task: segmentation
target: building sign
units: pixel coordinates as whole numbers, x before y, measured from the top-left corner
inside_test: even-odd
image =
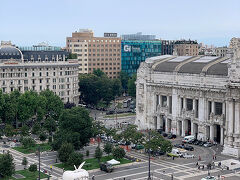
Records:
[[[117,37],[117,33],[104,33],[104,37]]]
[[[128,45],[124,45],[124,51],[127,52],[131,52],[131,46]]]

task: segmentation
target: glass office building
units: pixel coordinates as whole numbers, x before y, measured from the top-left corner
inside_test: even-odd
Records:
[[[122,70],[130,75],[131,75],[137,72],[137,70],[141,62],[145,61],[146,59],[147,58],[155,56],[160,56],[161,54],[161,41],[155,41],[157,40],[151,41],[150,41],[130,40],[122,40],[121,43],[121,47],[122,61],[121,66],[122,64]]]

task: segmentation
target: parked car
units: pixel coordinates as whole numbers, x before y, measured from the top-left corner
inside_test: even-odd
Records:
[[[208,142],[205,141],[203,141],[201,142],[197,145],[202,146]]]
[[[137,144],[139,145],[136,145],[135,149],[138,150],[144,149],[144,146],[141,144]]]
[[[163,132],[162,135],[163,137],[167,137],[169,135],[167,133]]]
[[[170,139],[176,138],[176,135],[171,133],[170,133],[167,138]]]
[[[192,146],[186,145],[185,144],[184,149],[189,151],[193,151],[194,149]]]
[[[163,129],[161,128],[157,130],[158,132],[158,133],[162,134],[163,133]]]
[[[183,158],[194,158],[194,155],[192,154],[184,153],[183,156]]]
[[[200,179],[203,180],[215,180],[217,179],[213,176],[207,176],[207,177]]]
[[[206,143],[202,145],[205,147],[210,147],[214,145],[210,142],[206,142]]]
[[[179,148],[184,149],[185,145],[183,144],[176,144],[173,146]]]
[[[109,173],[113,171],[113,168],[111,164],[105,163],[101,163],[100,166],[100,170],[103,171],[108,172]]]
[[[193,139],[188,142],[189,144],[193,144],[197,142],[199,140],[195,139]]]

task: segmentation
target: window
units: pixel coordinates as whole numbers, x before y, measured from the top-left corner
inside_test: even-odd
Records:
[[[162,102],[161,103],[162,107],[166,107],[167,105],[167,96],[162,96]]]
[[[187,99],[187,111],[189,111],[193,110],[193,99],[188,99],[187,97],[186,101]]]
[[[222,109],[223,104],[219,102],[215,102],[215,115],[222,115],[223,114]]]

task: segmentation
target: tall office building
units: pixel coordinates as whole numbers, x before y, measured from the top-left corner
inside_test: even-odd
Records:
[[[154,41],[133,40],[122,40],[121,46],[122,48],[122,70],[130,75],[131,75],[137,72],[137,70],[141,62],[145,61],[146,58],[156,56],[160,56],[161,54],[162,47],[161,46],[161,41],[158,40]]]
[[[96,69],[101,69],[105,73],[111,78],[116,78],[119,76],[121,69],[121,38],[117,37],[117,33],[104,33],[104,37],[94,37],[94,31],[87,29],[80,29],[77,33],[77,31],[73,32],[71,37],[66,37],[66,47],[67,51],[72,53],[77,54],[77,58],[79,63],[79,73],[92,73]]]
[[[139,32],[135,34],[129,34],[121,35],[122,40],[141,40],[145,41],[150,40],[155,40],[156,38],[156,36],[154,35],[143,35],[142,32]]]
[[[164,55],[172,55],[173,53],[174,45],[174,41],[170,40],[161,40],[161,44],[162,42],[161,47],[162,47],[161,54]]]
[[[178,56],[197,56],[198,54],[198,45],[197,41],[187,40],[177,40],[179,41],[175,41],[174,46],[175,51],[176,51]]]

